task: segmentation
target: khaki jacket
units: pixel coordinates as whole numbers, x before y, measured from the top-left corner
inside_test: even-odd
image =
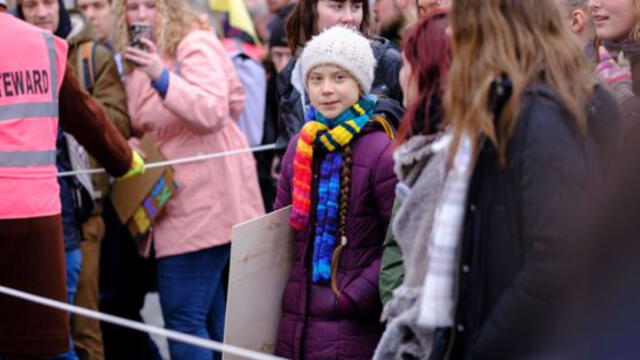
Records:
[[[95,49],[93,88],[90,94],[104,109],[109,119],[125,138],[129,138],[131,130],[125,91],[112,52],[103,45],[98,45]],[[85,83],[82,77],[82,73],[78,65],[81,60],[80,49],[83,44],[93,41],[89,27],[85,26],[81,32],[69,39],[68,63],[71,67],[80,84],[84,89]],[[107,195],[109,188],[109,180],[106,174],[92,176],[93,187],[101,200]],[[92,157],[90,161],[91,167],[102,167]],[[94,214],[101,214],[101,205],[97,204]]]

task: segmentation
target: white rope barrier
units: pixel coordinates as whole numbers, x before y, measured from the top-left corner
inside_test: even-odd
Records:
[[[188,157],[164,161],[146,164],[145,165],[145,169],[149,169],[187,163],[203,161],[211,159],[247,153],[258,152],[272,150],[276,149],[276,144],[263,145],[255,147],[229,151],[197,155]],[[96,174],[105,172],[104,168],[93,169],[62,172],[58,173],[58,177],[63,177],[72,176],[80,174]]]
[[[276,360],[282,358],[210,340],[154,326],[83,308],[3,286],[0,286],[0,293],[61,310],[128,328],[161,336],[174,340],[208,349],[231,354],[253,360]],[[168,166],[202,161],[234,155],[272,150],[276,148],[276,143],[249,148],[205,154],[158,162],[145,164],[145,169],[149,169]],[[104,168],[62,172],[58,173],[58,177],[64,177],[82,174],[96,174],[105,172]]]
[[[128,328],[161,336],[177,341],[208,349],[235,355],[248,359],[255,360],[282,360],[282,358],[218,342],[203,338],[177,332],[114,316],[83,308],[25,292],[4,286],[0,286],[0,293],[61,310],[78,315],[87,317]]]

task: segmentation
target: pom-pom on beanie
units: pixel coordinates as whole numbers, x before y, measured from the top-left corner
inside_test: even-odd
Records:
[[[306,89],[307,79],[309,73],[313,68],[324,65],[333,65],[338,66],[352,75],[357,81],[365,95],[370,92],[374,78],[375,59],[371,47],[369,40],[358,32],[354,30],[340,26],[334,26],[313,37],[313,38],[307,42],[299,59],[303,77],[303,82]]]

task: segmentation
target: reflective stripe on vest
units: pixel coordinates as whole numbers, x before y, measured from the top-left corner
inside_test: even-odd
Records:
[[[58,102],[58,95],[57,91],[58,87],[58,76],[56,66],[56,58],[57,54],[54,42],[53,36],[47,32],[43,34],[47,48],[49,56],[49,66],[51,77],[51,84],[52,100],[57,106]],[[57,111],[56,114],[57,117]]]
[[[46,150],[44,151],[0,151],[0,167],[37,166],[48,166],[56,164],[56,150]]]
[[[15,104],[10,105],[0,106],[0,121],[22,118],[31,118],[54,117],[58,117],[59,109],[58,102],[35,103]]]

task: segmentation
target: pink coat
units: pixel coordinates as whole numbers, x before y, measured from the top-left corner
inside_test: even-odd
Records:
[[[244,107],[244,92],[235,72],[233,66],[220,42],[212,32],[193,30],[178,46],[175,59],[164,62],[170,71],[168,90],[164,101],[150,84],[148,76],[137,69],[126,76],[126,89],[134,136],[140,137],[145,133],[151,134],[165,156],[172,159],[206,153],[219,152],[249,147],[235,120]],[[193,163],[174,166],[178,188],[174,196],[168,203],[164,214],[156,222],[153,234],[156,256],[161,257],[186,253],[231,242],[231,226],[263,214],[264,210],[259,189],[254,158],[248,153]]]

